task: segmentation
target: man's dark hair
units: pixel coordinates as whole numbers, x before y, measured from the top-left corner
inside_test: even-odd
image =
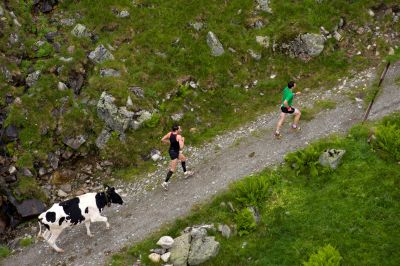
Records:
[[[288,88],[293,88],[295,84],[295,82],[294,81],[290,81],[288,84]]]
[[[172,131],[175,131],[179,129],[179,125],[176,124],[172,126]]]

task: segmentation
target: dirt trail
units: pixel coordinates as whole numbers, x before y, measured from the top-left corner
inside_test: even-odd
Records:
[[[365,108],[361,108],[360,103],[348,97],[348,92],[357,87],[368,87],[376,77],[376,69],[372,68],[356,75],[350,79],[343,79],[334,88],[321,90],[320,92],[306,94],[294,101],[298,104],[301,99],[300,107],[309,105],[317,99],[329,99],[337,102],[336,109],[320,113],[311,122],[302,122],[302,131],[298,133],[290,133],[287,122],[283,130],[284,138],[279,141],[273,139],[272,134],[277,118],[277,112],[261,116],[256,120],[239,129],[217,137],[211,142],[200,148],[191,148],[188,153],[191,160],[187,163],[196,170],[196,175],[186,180],[182,179],[180,174],[173,177],[169,192],[164,192],[158,185],[160,180],[164,177],[167,167],[161,162],[157,171],[148,175],[142,183],[123,188],[126,204],[118,207],[114,206],[105,211],[105,215],[109,217],[111,229],[107,231],[103,223],[92,224],[92,232],[96,237],[88,238],[84,225],[65,230],[58,241],[59,246],[65,249],[65,254],[57,254],[41,241],[1,262],[6,265],[104,265],[107,256],[127,245],[141,240],[164,224],[188,213],[193,205],[206,200],[216,193],[227,188],[229,183],[282,161],[284,155],[306,145],[312,141],[337,132],[344,132],[362,119]],[[392,65],[387,74],[386,79],[382,86],[382,92],[371,110],[371,118],[376,119],[396,110],[400,110],[400,86],[395,84],[395,79],[400,76],[400,62]],[[151,189],[147,193],[144,188]]]

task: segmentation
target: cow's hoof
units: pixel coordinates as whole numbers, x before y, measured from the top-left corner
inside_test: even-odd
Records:
[[[64,250],[59,248],[60,249],[56,249],[57,252],[60,253],[64,253]]]
[[[89,237],[93,237],[95,235],[91,234],[88,234]]]

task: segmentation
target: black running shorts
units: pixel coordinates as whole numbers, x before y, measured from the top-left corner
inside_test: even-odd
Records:
[[[173,160],[178,159],[179,155],[179,151],[171,150],[169,150],[169,154],[172,161]]]
[[[283,106],[282,105],[281,110],[283,113],[293,114],[295,112],[295,108],[291,107],[291,109],[292,110],[288,111],[288,108],[287,108]]]

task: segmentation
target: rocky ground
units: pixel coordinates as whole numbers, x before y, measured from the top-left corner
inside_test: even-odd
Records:
[[[159,160],[158,169],[139,182],[131,185],[121,184],[116,185],[125,201],[124,206],[114,206],[103,213],[110,218],[111,230],[106,230],[103,223],[93,225],[94,238],[87,237],[84,226],[77,226],[65,231],[58,240],[59,246],[65,249],[65,254],[57,254],[41,241],[26,249],[17,252],[2,262],[6,265],[103,265],[108,256],[129,244],[139,241],[161,226],[189,212],[192,206],[208,199],[220,191],[226,189],[228,184],[235,180],[259,171],[266,167],[282,162],[284,155],[306,145],[312,141],[334,133],[343,133],[356,123],[361,121],[365,110],[362,97],[364,92],[377,78],[377,69],[371,68],[348,78],[341,79],[333,88],[322,88],[319,92],[305,93],[294,102],[301,108],[311,106],[315,100],[328,99],[338,102],[335,109],[321,112],[311,121],[302,123],[302,131],[298,133],[290,133],[287,122],[283,131],[283,139],[278,141],[272,137],[277,117],[277,112],[266,114],[236,130],[220,136],[199,148],[188,147],[186,151],[189,158],[188,164],[196,173],[192,178],[184,179],[180,171],[174,176],[168,192],[163,191],[159,185],[166,173],[168,160]],[[400,76],[400,63],[396,63],[389,69],[380,94],[371,111],[370,119],[376,119],[399,109],[400,89],[395,80]],[[37,231],[37,227],[29,227],[26,232],[32,235]]]

